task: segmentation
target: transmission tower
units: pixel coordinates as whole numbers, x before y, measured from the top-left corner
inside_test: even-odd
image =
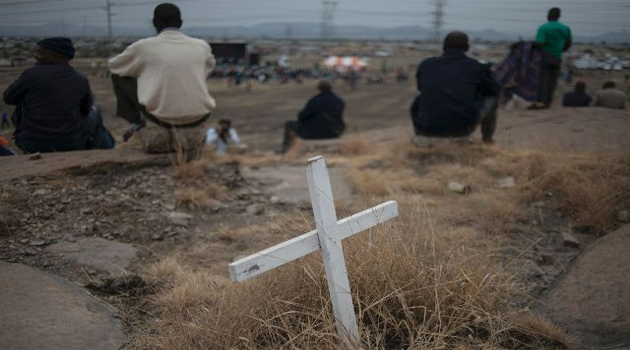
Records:
[[[107,13],[107,33],[109,38],[111,39],[112,37],[112,15],[113,17],[112,10],[112,5],[110,1],[111,0],[106,0],[106,4],[105,9]]]
[[[321,27],[321,35],[322,39],[326,40],[331,38],[334,33],[334,16],[336,8],[341,0],[322,0],[323,7]]]
[[[446,0],[433,0],[435,8],[433,15],[433,25],[434,29],[433,36],[433,42],[438,45],[439,45],[442,40],[442,28],[444,23],[443,21],[444,11],[444,7],[446,3]]]

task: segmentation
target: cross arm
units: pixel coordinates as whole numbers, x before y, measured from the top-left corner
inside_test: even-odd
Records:
[[[241,282],[250,278],[256,276],[320,249],[319,241],[317,231],[315,230],[287,241],[262,251],[229,264],[229,270],[231,279],[237,282]],[[365,230],[398,216],[398,203],[395,201],[389,201],[338,221],[340,240],[344,239]]]

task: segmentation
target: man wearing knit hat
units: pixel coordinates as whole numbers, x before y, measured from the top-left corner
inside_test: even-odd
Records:
[[[70,39],[61,37],[54,37],[42,40],[38,43],[35,66],[26,70],[5,90],[3,95],[5,103],[16,106],[13,118],[13,123],[16,128],[14,135],[17,147],[28,153],[43,152],[69,151],[84,149],[88,138],[84,129],[86,119],[91,110],[93,99],[88,80],[68,64],[74,58],[75,50]]]

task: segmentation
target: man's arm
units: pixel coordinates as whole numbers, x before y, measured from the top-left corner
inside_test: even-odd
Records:
[[[417,86],[418,91],[422,92],[421,83],[421,71],[422,65],[421,63],[418,67],[416,74]]]
[[[30,84],[27,72],[23,72],[18,78],[18,79],[11,84],[4,92],[3,97],[5,103],[9,105],[16,105],[20,104],[24,97],[27,91],[30,86]]]
[[[567,28],[567,37],[565,40],[565,45],[564,50],[565,52],[569,50],[571,48],[572,44],[572,36],[571,29],[569,28]]]
[[[94,98],[89,85],[89,82],[86,81],[87,86],[87,90],[80,102],[80,112],[85,116],[89,115],[91,108],[94,103]]]
[[[305,121],[309,119],[313,116],[314,112],[313,100],[310,100],[302,111],[299,113],[298,117],[298,121],[303,122],[301,121]]]
[[[214,69],[216,65],[216,61],[215,57],[212,52],[212,49],[210,45],[208,45],[209,49],[208,56],[206,60],[206,75],[209,75]]]
[[[483,65],[483,74],[480,92],[482,96],[498,96],[501,88],[499,84],[493,75],[489,65]]]
[[[116,56],[109,59],[108,64],[111,73],[123,77],[137,77],[140,75],[143,65],[142,61],[137,48],[139,41],[126,48],[123,52]]]
[[[229,129],[229,131],[230,137],[235,144],[240,144],[241,142],[241,141],[236,130],[233,127]]]
[[[546,32],[543,30],[543,26],[542,26],[538,28],[534,43],[533,44],[534,47],[539,49],[543,47],[547,40]]]

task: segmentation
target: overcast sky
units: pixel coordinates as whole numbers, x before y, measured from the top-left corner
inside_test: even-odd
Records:
[[[630,0],[558,0],[554,1],[540,0],[447,0],[444,19],[446,28],[470,30],[494,29],[498,31],[530,37],[538,25],[545,21],[546,13],[550,6],[560,6],[563,11],[562,21],[570,25],[576,35],[596,35],[613,31],[630,30]],[[218,26],[249,25],[273,22],[320,22],[323,5],[321,0],[180,0],[175,2],[182,9],[185,25],[196,26]],[[107,23],[104,8],[106,0],[0,0],[0,25],[35,25],[51,22],[102,27]],[[367,25],[379,27],[390,27],[418,25],[432,27],[433,0],[341,0],[335,12],[335,25]],[[141,0],[112,0],[114,14],[113,21],[114,27],[149,27],[153,7],[161,1]]]

